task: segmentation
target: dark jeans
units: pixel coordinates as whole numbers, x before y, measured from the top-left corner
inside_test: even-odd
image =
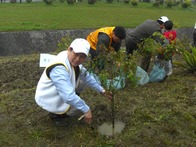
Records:
[[[134,39],[128,38],[130,39],[125,40],[126,48],[126,53],[128,54],[132,54],[133,56],[133,51],[138,49],[136,41]],[[146,55],[144,56],[143,57],[141,63],[141,65],[140,65],[142,69],[143,69],[147,72],[149,68],[150,65],[151,55]]]
[[[196,47],[196,29],[194,29],[193,34],[193,46]]]
[[[133,56],[133,51],[139,49],[137,47],[137,43],[132,39],[127,39],[125,40],[126,50],[126,54],[132,54]]]
[[[150,61],[152,56],[150,55],[146,55],[144,56],[143,57],[141,63],[141,65],[140,65],[142,69],[146,71],[147,73],[150,65]]]

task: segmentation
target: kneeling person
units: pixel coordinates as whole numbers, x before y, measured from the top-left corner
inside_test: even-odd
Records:
[[[44,109],[49,112],[49,116],[53,119],[58,118],[62,118],[68,116],[76,116],[85,115],[84,119],[86,123],[91,123],[92,119],[92,113],[90,108],[85,102],[79,95],[84,88],[84,87],[88,87],[92,88],[98,92],[105,94],[104,88],[95,80],[93,76],[91,76],[81,64],[85,61],[88,55],[90,49],[90,45],[87,40],[81,38],[77,38],[72,42],[67,51],[63,51],[59,53],[49,66],[46,67],[37,85],[35,96],[35,100],[38,105]]]

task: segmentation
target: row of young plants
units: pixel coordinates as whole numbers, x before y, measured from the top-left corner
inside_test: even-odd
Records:
[[[118,76],[123,76],[127,77],[132,84],[136,84],[137,83],[137,79],[135,79],[136,65],[136,60],[134,56],[130,55],[126,55],[124,51],[117,52],[119,53],[109,51],[106,47],[102,47],[102,51],[100,51],[99,55],[96,62],[88,62],[87,66],[88,70],[92,71],[99,76],[102,83],[108,79],[112,79]],[[139,49],[135,52],[138,52],[141,56],[152,55],[150,56],[155,56],[158,54],[163,56],[163,59],[167,61],[171,59],[173,55],[177,54],[181,54],[183,56],[184,62],[184,63],[177,64],[189,70],[194,73],[195,71],[196,73],[196,47],[192,46],[190,42],[191,41],[185,38],[187,37],[183,37],[183,39],[181,39],[177,38],[175,44],[168,44],[163,47],[160,43],[156,42],[153,38],[149,38],[145,39],[142,43],[138,44]],[[64,36],[58,44],[57,50],[55,51],[59,52],[66,49],[73,39],[69,36]],[[100,64],[104,65],[104,68],[100,70]],[[156,35],[160,35],[162,34],[156,33],[153,34]],[[109,83],[105,83],[105,85],[107,84]]]
[[[161,5],[165,4],[166,6],[166,7],[170,8],[174,6],[181,6],[182,8],[186,8],[194,6],[193,5],[191,0],[178,1],[174,0],[164,0],[166,1],[160,0],[156,0],[153,2],[153,6],[155,7],[159,7]]]
[[[126,55],[124,51],[121,51],[117,53],[115,52],[108,51],[108,49],[103,47],[102,46],[102,51],[100,51],[99,55],[97,58],[96,62],[87,62],[86,66],[90,72],[92,72],[100,77],[100,82],[104,84],[107,87],[110,87],[110,90],[115,90],[115,88],[110,85],[108,86],[107,79],[114,79],[119,76],[122,77],[126,77],[127,82],[131,83],[136,86],[137,80],[138,80],[135,75],[136,71],[136,66],[137,62],[135,57],[131,55]],[[175,45],[173,44],[167,44],[167,45],[163,47],[160,43],[156,42],[153,38],[149,38],[145,39],[142,43],[138,44],[139,49],[136,52],[142,56],[156,56],[157,54],[162,55],[162,59],[167,61],[171,60],[172,56],[176,55],[177,54],[182,55],[184,62],[180,62],[176,61],[173,63],[184,68],[185,68],[191,72],[194,73],[196,72],[196,47],[190,45],[190,41],[186,39],[186,37],[182,38],[184,39],[179,39],[177,38]],[[62,38],[60,42],[59,41],[58,46],[56,50],[57,53],[66,49],[73,39],[69,36],[65,36],[67,37]],[[123,84],[122,82],[120,87],[123,87],[124,82]],[[156,33],[153,35],[161,35]],[[99,68],[103,66],[105,67],[103,68]],[[118,81],[121,82],[121,80]]]
[[[112,52],[107,49],[108,48],[102,47],[102,49],[99,54],[99,55],[95,61],[96,62],[91,62],[90,58],[86,63],[85,65],[89,71],[93,73],[98,76],[100,81],[104,86],[109,88],[114,94],[115,92],[115,88],[116,87],[112,86],[112,83],[108,83],[107,79],[114,79],[119,76],[117,84],[120,84],[120,87],[123,87],[122,77],[125,77],[127,82],[132,84],[136,86],[138,78],[137,80],[135,73],[136,73],[137,62],[135,57],[131,55],[125,55],[127,54],[123,50],[119,52]],[[196,72],[196,47],[193,47],[187,39],[177,39],[175,44],[168,44],[163,47],[160,43],[156,42],[153,38],[146,38],[142,43],[138,45],[139,49],[136,52],[140,54],[142,56],[150,55],[151,56],[162,55],[163,59],[164,60],[168,61],[176,54],[182,55],[184,62],[182,63],[175,62],[174,64],[179,65],[194,73]],[[59,52],[66,49],[73,39],[72,37],[67,36],[63,38],[62,38],[60,42],[58,44],[57,50],[55,51]],[[156,33],[155,33],[154,35],[161,35]]]
[[[155,0],[156,1],[152,2],[152,5],[155,7],[159,7],[161,5],[165,4],[167,8],[168,7],[171,8],[173,6],[177,6],[181,5],[183,8],[187,8],[192,6],[192,1],[190,0],[186,0],[182,1],[178,0]],[[138,0],[121,0],[126,4],[130,4],[131,2],[131,5],[136,6],[138,5],[140,1]],[[63,3],[63,2],[67,1],[68,4],[73,4],[78,2],[82,2],[82,0],[58,0]],[[57,0],[44,0],[45,3],[50,5],[51,4],[55,1]],[[94,4],[98,1],[96,0],[87,0],[88,4]],[[112,3],[115,1],[113,0],[106,0],[107,3]],[[29,1],[33,1],[31,0],[26,0]],[[120,0],[116,1],[119,2],[119,1]],[[151,1],[146,1],[149,2]]]
[[[111,120],[113,131],[115,124],[115,110],[114,103],[115,105],[116,94],[119,90],[124,88],[126,83],[136,86],[139,79],[136,75],[137,66],[137,62],[135,56],[127,55],[124,51],[114,52],[103,46],[102,46],[98,57],[93,61],[89,58],[84,65],[90,73],[92,73],[101,85],[105,87],[110,93],[112,95],[111,104],[112,115]],[[158,43],[151,38],[147,38],[139,45],[139,49],[137,52],[143,56],[148,55],[155,56],[158,54],[163,54],[163,60],[170,60],[173,55],[179,53],[183,54],[184,60],[186,61],[187,65],[182,64],[182,66],[193,72],[196,72],[196,47],[186,48],[189,46],[187,43],[177,39],[175,46],[172,44],[168,44],[167,46],[163,47]],[[65,50],[73,39],[67,35],[66,37],[62,38],[60,42],[58,43],[58,47],[56,51],[59,52]],[[160,35],[159,33],[154,35]]]
[[[192,1],[190,0],[182,0],[184,1],[180,0],[155,0],[152,2],[152,6],[157,7],[158,7],[164,4],[166,5],[166,7],[170,8],[174,6],[179,6],[179,5],[184,8],[192,7]],[[52,4],[56,1],[58,1],[62,3],[67,2],[68,4],[72,4],[80,2],[82,2],[82,0],[43,0],[47,5],[51,5]],[[136,6],[138,5],[140,1],[138,0],[121,0],[126,4],[130,4],[130,2],[132,6]],[[94,4],[98,1],[96,0],[87,0],[87,3],[90,4]],[[112,3],[115,1],[113,0],[106,0],[107,3]],[[15,3],[18,1],[14,0],[10,0],[11,3]],[[33,1],[31,0],[26,0],[27,3],[31,3]],[[149,2],[150,4],[150,0],[145,0],[142,2]],[[119,0],[116,1],[119,2]]]
[[[173,56],[176,54],[181,54],[185,63],[175,62],[173,63],[176,64],[184,68],[185,68],[193,73],[195,73],[196,71],[196,47],[192,45],[191,46],[190,40],[188,40],[186,36],[182,36],[182,39],[177,38],[174,44],[167,44],[164,46],[163,46],[159,43],[153,40],[155,39],[151,38],[148,38],[138,45],[139,48],[137,52],[143,56],[147,56],[152,55],[150,56],[155,56],[158,54],[162,56],[162,59],[167,61],[171,60],[172,56]],[[152,34],[155,35],[160,35],[162,34],[156,33]]]

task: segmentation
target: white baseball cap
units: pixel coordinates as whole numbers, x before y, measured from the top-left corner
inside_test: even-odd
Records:
[[[160,16],[162,17],[158,18],[158,20],[163,22],[164,23],[169,20],[168,17],[164,16]]]
[[[82,38],[78,38],[74,40],[70,45],[70,46],[73,50],[75,53],[84,53],[87,57],[90,49],[90,45],[88,41]]]

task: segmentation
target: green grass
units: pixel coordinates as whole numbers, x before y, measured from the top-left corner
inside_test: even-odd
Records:
[[[33,30],[54,30],[69,29],[92,28],[98,28],[104,26],[115,26],[120,25],[129,28],[135,27],[147,19],[156,19],[160,16],[165,15],[169,17],[179,27],[193,27],[195,22],[196,6],[191,7],[186,9],[181,8],[180,6],[176,6],[171,8],[166,8],[164,4],[158,8],[154,8],[151,3],[139,3],[139,5],[135,7],[130,4],[126,4],[122,2],[115,2],[111,4],[107,4],[106,2],[100,1],[93,5],[89,5],[86,1],[72,5],[68,5],[67,3],[59,3],[58,1],[51,5],[47,5],[42,2],[29,3],[18,3],[14,4],[6,3],[0,3],[0,31],[10,31]]]

